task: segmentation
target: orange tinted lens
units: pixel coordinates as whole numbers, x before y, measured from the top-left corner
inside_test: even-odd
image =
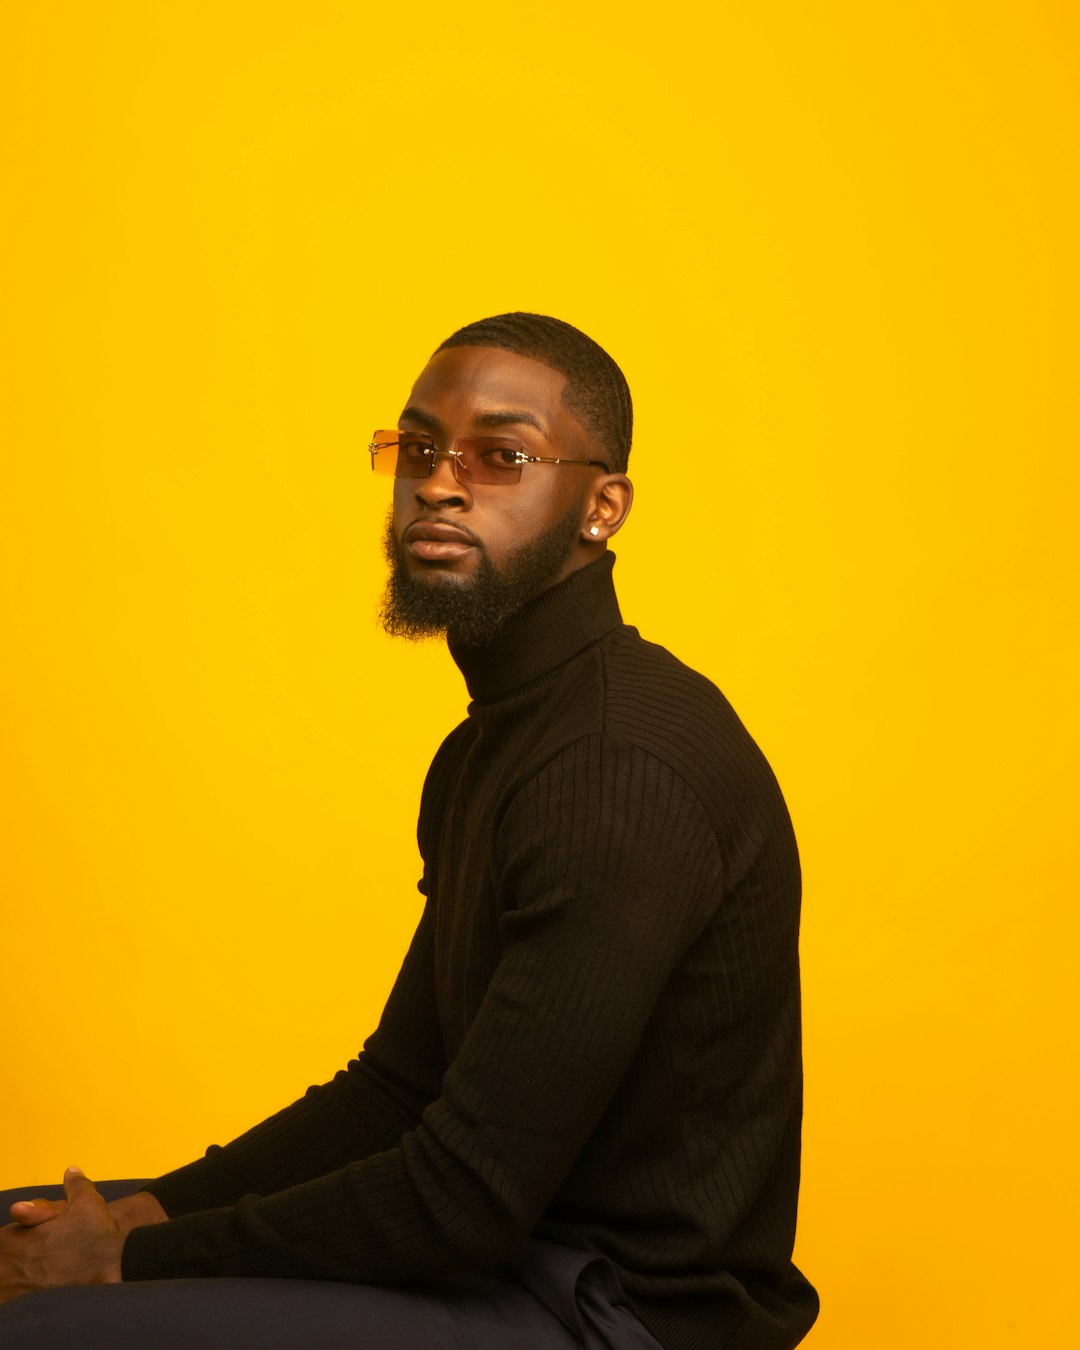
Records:
[[[388,429],[376,431],[373,436],[372,464],[375,472],[381,475],[402,478],[415,478],[426,477],[431,471],[433,444],[431,437],[421,434]]]
[[[398,443],[396,469],[396,476],[400,478],[420,478],[430,475],[433,459],[434,443],[431,437],[423,434],[400,431],[397,434]]]
[[[455,444],[460,466],[467,481],[484,484],[514,484],[520,480],[522,467],[519,456],[524,452],[520,442],[508,437],[492,437],[460,438]]]
[[[371,453],[372,468],[374,472],[382,476],[394,476],[398,453],[398,430],[375,430],[369,449]]]

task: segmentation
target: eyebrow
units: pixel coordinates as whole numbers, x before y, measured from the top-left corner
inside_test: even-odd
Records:
[[[545,439],[549,439],[547,433],[538,418],[532,413],[526,410],[500,410],[479,414],[475,420],[478,426],[493,427],[518,424],[530,426],[541,434]]]
[[[546,430],[534,414],[526,410],[518,410],[506,409],[487,412],[478,414],[474,420],[477,426],[490,428],[511,425],[526,425],[536,430],[546,439],[550,439]],[[412,420],[434,432],[442,430],[442,425],[437,417],[413,405],[409,405],[403,411],[399,420]]]
[[[439,419],[417,407],[409,405],[402,412],[398,420],[402,422],[407,420],[416,422],[434,432],[442,429]]]

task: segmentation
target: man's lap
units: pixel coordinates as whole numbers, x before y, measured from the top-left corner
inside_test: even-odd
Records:
[[[310,1280],[235,1278],[147,1281],[110,1285],[69,1287],[28,1294],[0,1307],[0,1350],[140,1350],[149,1345],[155,1350],[231,1350],[256,1344],[262,1350],[291,1350],[299,1344],[320,1350],[562,1350],[658,1350],[656,1343],[626,1307],[613,1270],[605,1260],[532,1239],[515,1260],[495,1273],[442,1280],[425,1286],[388,1287]],[[61,1188],[49,1187],[0,1193],[0,1222],[6,1220],[9,1205],[20,1199],[63,1196]],[[139,1188],[138,1181],[99,1184],[102,1193],[113,1199]]]
[[[227,1350],[294,1350],[299,1345],[318,1350],[485,1350],[580,1349],[581,1343],[526,1291],[503,1280],[479,1277],[430,1289],[405,1289],[286,1279],[212,1279],[149,1281],[126,1284],[62,1288],[26,1295],[0,1308],[0,1348],[43,1350]]]

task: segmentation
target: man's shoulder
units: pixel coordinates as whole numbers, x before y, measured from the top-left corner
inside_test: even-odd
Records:
[[[723,697],[714,682],[705,675],[688,665],[667,648],[642,636],[637,628],[624,622],[610,632],[605,656],[629,672],[633,671],[650,672],[699,689]]]
[[[745,737],[749,735],[728,699],[710,677],[684,663],[666,647],[643,638],[636,628],[623,624],[611,634],[602,651],[605,713],[610,730],[619,725],[666,734],[679,738],[687,734],[698,737],[703,731]]]
[[[603,734],[613,741],[633,746],[662,760],[702,796],[709,797],[717,790],[778,793],[776,782],[765,756],[726,696],[710,678],[684,663],[665,647],[644,639],[636,629],[625,624],[610,635],[601,652],[603,700]]]
[[[454,772],[483,745],[503,767],[512,762],[511,777],[520,782],[567,754],[573,760],[573,746],[589,741],[601,741],[611,753],[641,752],[663,762],[705,799],[724,783],[729,790],[748,789],[752,780],[771,790],[776,785],[764,756],[727,698],[710,678],[687,665],[662,645],[644,639],[635,627],[621,623],[556,670],[505,698],[470,706],[470,715],[447,735],[431,765],[429,780]]]

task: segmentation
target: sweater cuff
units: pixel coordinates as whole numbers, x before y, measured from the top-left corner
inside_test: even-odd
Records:
[[[231,1213],[227,1208],[217,1211],[204,1211],[167,1222],[134,1228],[127,1234],[121,1256],[121,1277],[124,1282],[220,1275],[243,1273],[241,1269],[229,1269],[227,1265],[218,1265],[211,1258],[210,1254],[215,1244],[207,1241],[207,1234],[217,1234],[227,1227]]]
[[[209,1150],[206,1156],[155,1179],[141,1188],[156,1197],[170,1218],[229,1205],[253,1190],[226,1160],[222,1149],[215,1147]]]

